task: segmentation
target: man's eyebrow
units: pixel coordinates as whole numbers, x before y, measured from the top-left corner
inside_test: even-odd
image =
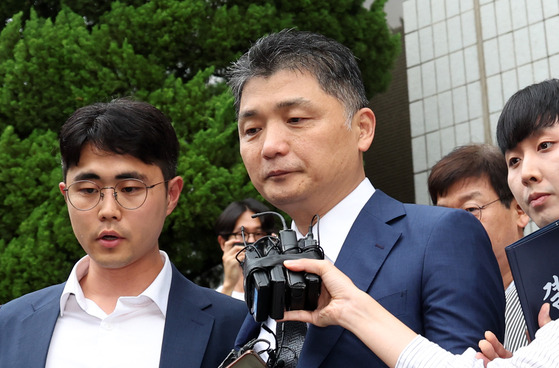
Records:
[[[73,178],[75,180],[73,181],[88,180],[99,180],[100,178],[100,176],[92,172],[85,172],[77,175]]]
[[[475,192],[470,192],[466,194],[460,196],[459,199],[462,200],[472,200],[476,198],[481,196],[483,194],[479,191],[473,191]]]
[[[308,106],[312,105],[311,101],[302,97],[281,101],[275,105],[275,110],[280,110],[293,107],[300,106]],[[247,119],[259,115],[258,110],[254,109],[249,109],[251,110],[246,110],[239,113],[239,120]]]
[[[132,172],[125,172],[115,175],[114,179],[129,179],[133,178],[134,179],[145,180],[146,176],[135,171],[130,171]],[[80,173],[73,178],[74,181],[85,180],[100,180],[101,178],[99,175],[93,172],[82,172],[84,173]]]
[[[146,178],[146,176],[135,171],[131,171],[133,172],[127,172],[119,174],[115,176],[115,179],[131,179],[145,180]]]
[[[295,98],[290,100],[282,101],[276,105],[276,109],[280,109],[289,108],[295,106],[306,106],[311,105],[311,101],[301,97],[297,98]]]
[[[245,119],[250,118],[257,115],[257,114],[256,110],[247,110],[240,113],[239,114],[239,120],[241,120]]]

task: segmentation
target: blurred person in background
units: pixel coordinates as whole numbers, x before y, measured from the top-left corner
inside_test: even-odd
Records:
[[[265,236],[275,233],[275,219],[274,215],[268,214],[253,218],[252,215],[262,212],[271,211],[267,206],[253,198],[248,198],[230,203],[224,210],[217,219],[214,228],[217,235],[217,240],[223,252],[222,260],[223,268],[223,283],[216,290],[237,299],[244,300],[244,282],[242,270],[239,261],[244,261],[244,251],[237,258],[237,254],[245,247],[245,243],[252,243]]]

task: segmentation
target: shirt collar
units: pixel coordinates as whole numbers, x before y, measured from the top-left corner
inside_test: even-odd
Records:
[[[157,305],[164,317],[166,316],[166,313],[172,277],[172,270],[168,256],[166,252],[159,250],[164,263],[163,268],[154,280],[138,297],[125,297],[128,298],[138,298],[144,296],[149,298]],[[86,310],[86,300],[79,282],[88,272],[90,259],[87,254],[75,264],[65,285],[63,292],[60,298],[60,316],[63,316],[67,301],[70,295],[75,295],[78,305],[84,310]]]
[[[352,226],[362,209],[370,198],[374,193],[375,189],[367,177],[356,188],[320,219],[318,224],[315,224],[312,231],[315,239],[318,239],[327,259],[335,262],[343,244]],[[298,238],[303,237],[301,233],[294,222],[292,222],[292,229],[296,231]]]

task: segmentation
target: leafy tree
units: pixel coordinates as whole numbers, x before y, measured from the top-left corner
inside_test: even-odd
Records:
[[[262,35],[288,27],[316,31],[337,39],[351,48],[359,58],[369,94],[383,90],[389,81],[389,70],[399,48],[399,38],[389,33],[382,9],[385,1],[376,1],[369,10],[362,7],[362,0],[321,1],[317,0],[294,1],[191,0],[67,1],[47,0],[21,3],[9,0],[0,4],[0,14],[8,20],[0,34],[0,196],[2,203],[0,210],[0,303],[30,291],[65,280],[72,266],[84,253],[72,233],[63,198],[56,185],[62,180],[56,133],[60,126],[75,109],[88,104],[127,95],[152,103],[173,120],[181,145],[178,173],[184,178],[185,186],[178,207],[168,219],[159,243],[185,275],[203,284],[213,282],[208,270],[221,262],[221,255],[213,230],[213,222],[225,205],[234,200],[250,196],[262,199],[252,186],[240,159],[232,97],[223,81],[224,69]]]

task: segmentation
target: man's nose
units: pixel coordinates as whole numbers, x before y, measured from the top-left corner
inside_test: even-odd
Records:
[[[521,178],[523,183],[526,184],[535,182],[539,182],[541,179],[541,172],[537,163],[538,159],[533,155],[525,155],[522,160],[521,173]]]
[[[101,188],[101,199],[99,205],[98,203],[99,209],[99,218],[117,218],[120,216],[121,208],[120,204],[117,201],[116,193],[112,187],[106,188]]]
[[[263,131],[263,135],[262,156],[266,158],[273,158],[279,155],[285,155],[289,150],[289,131],[285,128],[281,122],[269,122]]]

